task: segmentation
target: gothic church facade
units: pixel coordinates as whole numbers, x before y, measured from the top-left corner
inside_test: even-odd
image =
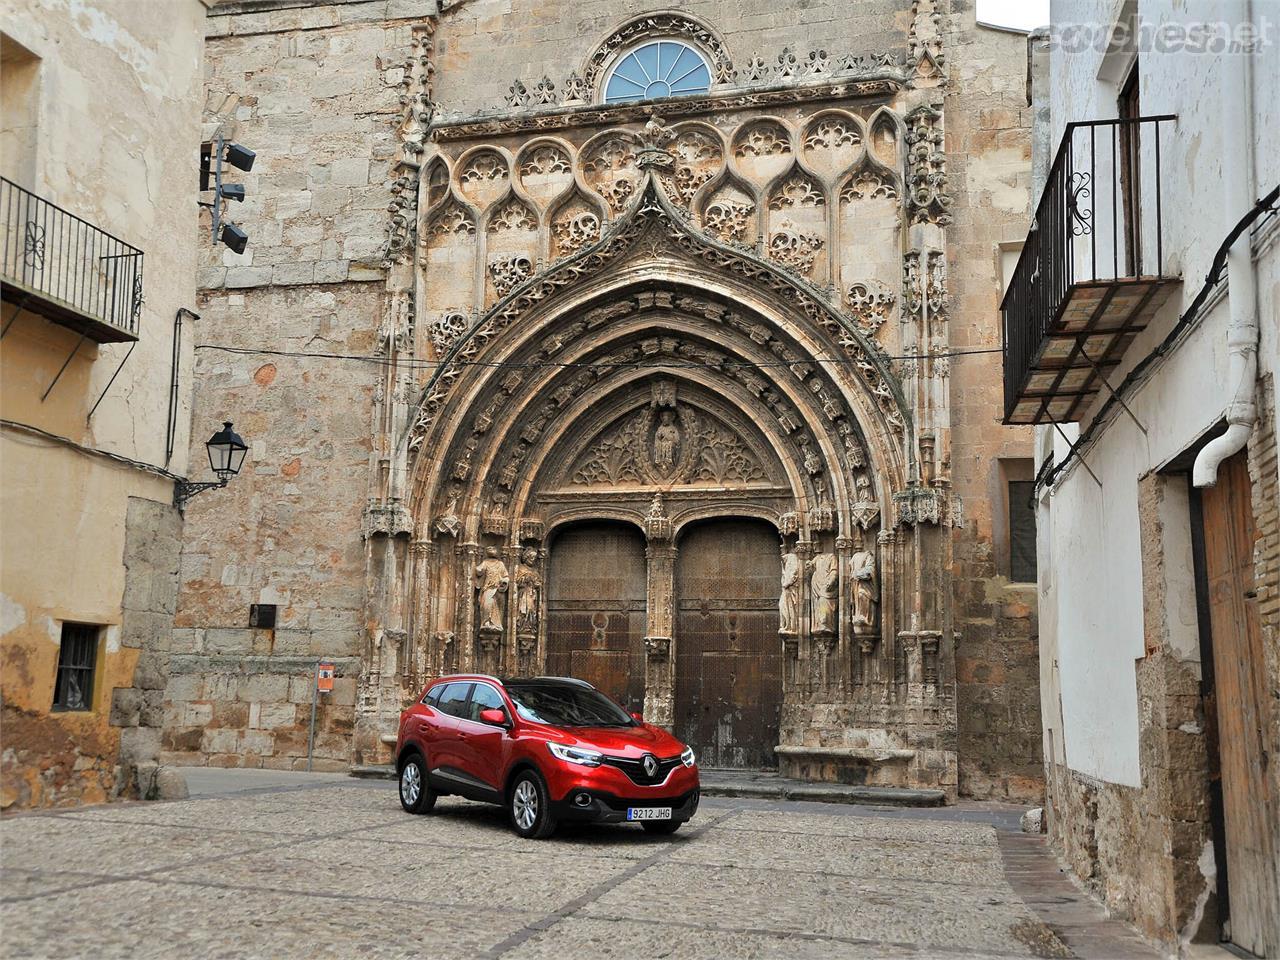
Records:
[[[1000,425],[998,312],[1003,266],[1026,229],[1030,162],[1025,36],[981,27],[963,0],[866,0],[810,5],[779,18],[776,3],[693,0],[648,12],[601,0],[566,6],[520,1],[257,3],[222,4],[211,18],[208,123],[260,151],[242,224],[253,239],[245,255],[208,260],[195,409],[224,411],[254,443],[245,483],[190,509],[165,738],[168,759],[191,763],[301,764],[312,664],[333,658],[340,675],[312,751],[332,766],[385,761],[399,711],[430,677],[451,671],[580,675],[695,745],[707,766],[775,767],[792,776],[1030,799],[1041,793],[1034,587],[1011,582],[1009,484],[1029,468],[1029,435]],[[252,604],[274,606],[274,628],[247,626]]]

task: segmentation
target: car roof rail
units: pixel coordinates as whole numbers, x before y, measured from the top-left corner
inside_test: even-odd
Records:
[[[572,683],[586,687],[590,689],[595,689],[593,685],[586,681],[579,678],[563,676],[537,676],[530,679],[537,680],[549,680],[562,681]]]
[[[442,681],[451,682],[463,682],[477,680],[481,679],[493,682],[500,686],[505,682],[494,676],[477,673],[456,673],[452,674],[445,674],[433,681],[432,684]]]

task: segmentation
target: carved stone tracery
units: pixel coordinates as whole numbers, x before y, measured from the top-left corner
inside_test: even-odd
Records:
[[[611,33],[592,53],[583,72],[583,82],[588,89],[596,88],[605,69],[619,53],[648,38],[674,37],[690,41],[707,55],[710,62],[713,82],[726,84],[733,76],[733,66],[724,45],[712,30],[696,20],[679,14],[655,14],[633,20]]]

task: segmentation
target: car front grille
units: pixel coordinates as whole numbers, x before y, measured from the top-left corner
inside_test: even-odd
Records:
[[[681,760],[679,756],[664,759],[654,757],[657,761],[657,769],[652,777],[648,776],[644,769],[643,758],[628,758],[605,755],[602,759],[602,763],[622,770],[630,780],[638,785],[652,786],[665,782],[671,772],[681,765]]]

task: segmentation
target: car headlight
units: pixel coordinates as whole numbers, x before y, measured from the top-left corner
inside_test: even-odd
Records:
[[[602,754],[596,751],[586,750],[553,742],[548,742],[547,746],[552,755],[565,762],[592,767],[600,766],[602,759]]]
[[[681,756],[682,763],[687,767],[692,767],[695,763],[696,759],[693,749],[690,747],[686,747]]]

